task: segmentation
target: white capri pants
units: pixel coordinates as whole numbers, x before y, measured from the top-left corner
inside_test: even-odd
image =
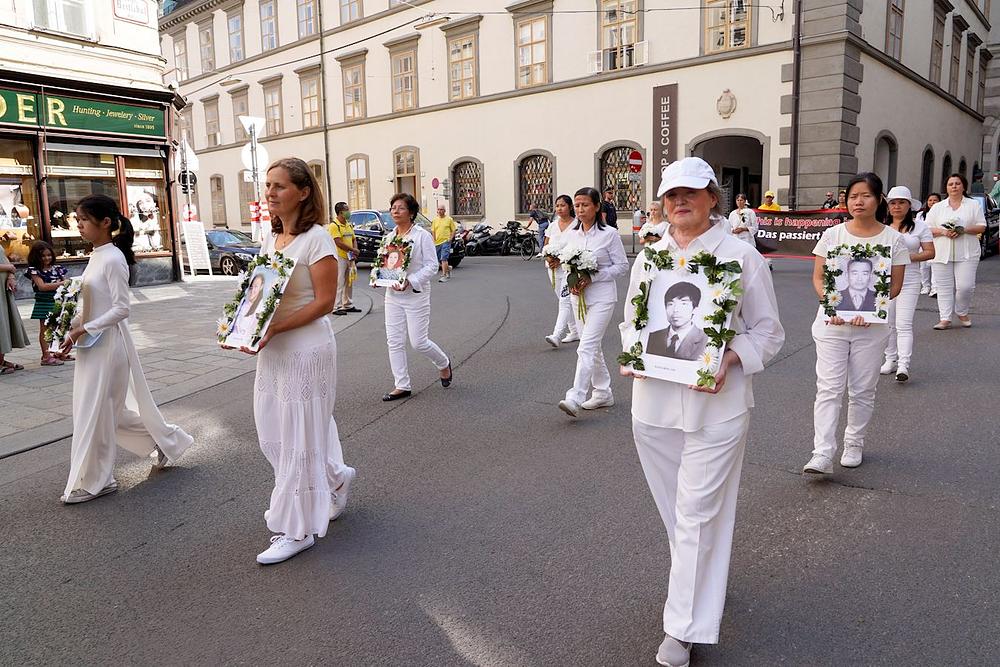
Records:
[[[449,367],[449,359],[440,347],[428,338],[431,311],[429,294],[425,293],[402,299],[385,298],[385,320],[387,344],[395,388],[401,390],[411,390],[411,383],[408,371],[406,348],[407,337],[412,348],[429,359],[439,371]]]
[[[913,321],[921,287],[920,279],[916,277],[904,283],[898,296],[890,301],[888,316],[889,336],[885,352],[886,361],[898,362],[899,367],[910,368],[914,341],[913,328]]]
[[[576,319],[578,297],[571,295],[571,306],[580,338],[577,350],[577,361],[573,386],[566,394],[565,399],[581,404],[587,399],[588,390],[592,390],[592,397],[599,399],[608,399],[612,397],[610,374],[603,355],[602,344],[604,334],[613,316],[616,305],[615,301],[588,304],[585,320]]]
[[[932,263],[932,271],[934,287],[937,292],[937,297],[940,320],[945,321],[951,321],[953,314],[964,317],[968,316],[976,281],[976,274],[980,258],[976,257],[971,259],[944,263]]]
[[[568,291],[565,272],[561,269],[556,269],[554,291],[558,300],[558,310],[557,319],[552,334],[553,337],[560,338],[566,333],[576,337],[578,336],[572,301]]]

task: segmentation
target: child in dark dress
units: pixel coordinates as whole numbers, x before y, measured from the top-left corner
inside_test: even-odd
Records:
[[[49,345],[45,340],[46,326],[44,321],[54,308],[54,294],[59,287],[68,282],[66,278],[67,272],[64,267],[55,263],[54,249],[48,243],[39,240],[33,243],[29,252],[26,276],[31,280],[35,298],[35,304],[29,319],[39,319],[39,342],[41,350],[41,366],[54,366],[63,365],[62,354],[50,351]]]

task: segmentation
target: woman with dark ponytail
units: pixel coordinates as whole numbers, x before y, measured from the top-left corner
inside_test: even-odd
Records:
[[[131,248],[134,235],[131,222],[122,215],[115,200],[103,195],[90,195],[79,202],[76,209],[81,237],[93,245],[93,252],[84,273],[80,308],[63,343],[63,351],[68,353],[75,345],[78,349],[73,388],[73,432],[70,472],[62,500],[66,505],[84,502],[118,490],[112,474],[117,444],[141,457],[153,458],[152,465],[158,468],[174,462],[194,441],[179,427],[165,423],[149,391],[128,326],[129,304],[128,278],[130,262],[135,263]]]

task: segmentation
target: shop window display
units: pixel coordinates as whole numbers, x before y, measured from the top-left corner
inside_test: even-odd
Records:
[[[105,153],[64,151],[47,151],[45,157],[46,185],[51,226],[52,242],[58,259],[89,256],[93,246],[80,237],[75,210],[76,204],[83,198],[91,194],[105,194],[120,204],[114,155]]]
[[[163,252],[169,243],[169,231],[165,214],[166,206],[166,194],[162,158],[127,156],[124,158],[126,187],[127,209],[135,231],[135,242],[132,248],[136,254]]]
[[[33,147],[30,141],[11,139],[0,139],[0,245],[11,262],[20,264],[25,261],[32,242],[41,237],[40,229],[41,219],[38,196],[35,180]]]

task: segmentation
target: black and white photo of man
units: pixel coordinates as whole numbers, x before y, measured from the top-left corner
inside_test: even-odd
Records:
[[[702,329],[695,324],[695,312],[700,302],[702,292],[691,282],[678,282],[668,288],[664,297],[666,316],[669,324],[667,328],[651,332],[648,339],[646,353],[653,355],[685,360],[697,360],[705,349],[709,339]]]
[[[870,259],[858,258],[853,258],[848,261],[846,273],[848,281],[848,287],[840,292],[841,300],[835,310],[840,311],[876,311],[876,291],[870,287],[873,273],[873,264]]]

